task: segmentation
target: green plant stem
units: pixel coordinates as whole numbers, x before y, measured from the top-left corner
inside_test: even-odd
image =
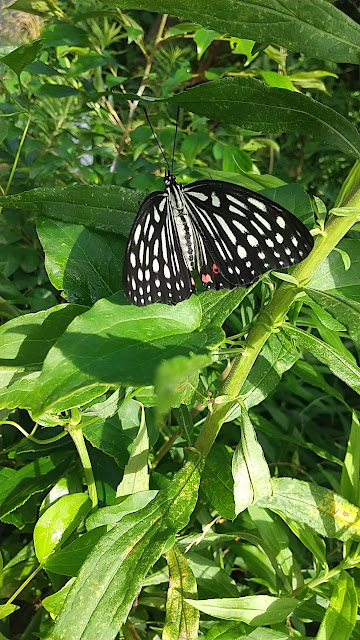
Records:
[[[0,606],[0,614],[2,613],[6,606],[12,603],[23,590],[37,574],[42,569],[42,565],[40,564],[25,580],[9,599],[8,598],[7,602]]]
[[[7,195],[11,185],[12,181],[20,156],[23,145],[30,125],[31,119],[31,113],[29,113],[27,121],[21,138],[19,144],[15,157],[14,161],[4,193],[5,197]]]
[[[72,438],[77,450],[83,467],[89,494],[92,504],[92,511],[96,510],[98,503],[98,499],[95,480],[94,477],[91,463],[84,438],[82,428],[77,424],[68,423],[67,430]]]
[[[360,185],[359,183],[346,203],[346,207],[353,207],[359,210],[358,215],[343,217],[333,216],[326,225],[322,234],[316,237],[314,248],[308,257],[293,269],[291,275],[296,278],[298,284],[285,283],[278,288],[270,302],[259,316],[249,333],[244,344],[244,351],[234,359],[231,369],[224,383],[220,396],[215,401],[195,444],[195,448],[203,455],[207,455],[221,427],[233,405],[233,401],[222,402],[221,396],[236,398],[239,394],[248,375],[262,348],[271,334],[283,320],[290,307],[307,284],[315,271],[343,237],[360,218]]]
[[[13,426],[21,432],[24,437],[40,445],[44,445],[55,442],[61,439],[67,435],[67,432],[63,432],[51,438],[44,440],[36,438],[32,435],[36,429],[34,429],[30,434],[17,423],[13,421],[5,420],[4,421],[0,421],[0,425],[8,425]]]

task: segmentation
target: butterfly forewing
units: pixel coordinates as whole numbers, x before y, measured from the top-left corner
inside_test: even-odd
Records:
[[[169,204],[167,196],[164,192],[157,191],[149,195],[141,206],[133,225],[127,246],[123,280],[124,291],[130,302],[138,306],[144,306],[157,302],[163,302],[169,304],[175,304],[188,298],[195,290],[191,282],[190,275],[185,265],[177,234],[173,217],[169,211]]]
[[[221,181],[203,180],[191,184],[184,188],[184,195],[193,224],[202,237],[211,259],[207,259],[206,272],[202,269],[202,278],[204,286],[211,288],[219,288],[215,277],[211,283],[212,271],[219,271],[224,279],[222,287],[247,286],[253,282],[264,272],[291,266],[306,258],[313,246],[313,240],[310,233],[298,218],[282,207],[259,194],[233,184]]]

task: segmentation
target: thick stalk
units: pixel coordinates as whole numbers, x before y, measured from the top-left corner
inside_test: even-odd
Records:
[[[343,217],[333,216],[326,225],[323,233],[317,236],[313,250],[307,258],[292,270],[292,274],[299,284],[283,283],[275,293],[271,301],[257,319],[249,333],[244,345],[244,351],[234,359],[231,369],[223,385],[221,396],[227,396],[235,399],[240,393],[244,383],[259,353],[276,326],[282,322],[291,305],[310,279],[317,268],[354,224],[360,220],[360,183],[346,203],[346,206],[359,209],[359,214]],[[195,448],[206,457],[229,411],[233,405],[233,400],[220,403],[215,402],[206,420],[195,444]]]

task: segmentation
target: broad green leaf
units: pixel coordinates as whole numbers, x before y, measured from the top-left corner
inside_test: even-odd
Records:
[[[11,409],[17,407],[29,408],[31,404],[33,391],[37,380],[39,378],[43,362],[50,349],[64,332],[71,321],[77,316],[85,312],[88,308],[76,305],[66,304],[33,314],[29,314],[13,319],[2,325],[0,329],[0,406]]]
[[[273,496],[261,500],[260,505],[274,511],[280,515],[291,519],[296,523],[308,525],[313,530],[328,538],[336,538],[340,540],[360,540],[360,510],[343,498],[330,490],[312,483],[284,477],[272,480]]]
[[[185,137],[181,145],[181,151],[183,154],[188,165],[188,166],[192,166],[196,157],[202,151],[209,145],[211,140],[207,131],[197,132],[191,133]]]
[[[245,404],[248,409],[262,402],[276,387],[280,381],[283,374],[292,367],[299,357],[299,352],[288,339],[282,330],[276,334],[272,334],[262,349],[241,391]],[[239,410],[235,413],[239,414]]]
[[[170,578],[166,604],[166,617],[162,636],[162,640],[197,640],[198,636],[199,618],[199,612],[190,605],[186,603],[185,598],[196,598],[197,592],[197,587],[196,580],[189,566],[185,556],[175,546],[166,554],[166,558],[169,569],[169,578]]]
[[[201,177],[208,179],[227,181],[255,191],[259,191],[266,188],[275,188],[279,186],[283,186],[287,183],[274,176],[265,174],[246,173],[238,172],[237,173],[212,169],[208,167],[196,167],[196,173],[202,174]]]
[[[87,495],[81,493],[77,493],[64,496],[60,498],[45,511],[37,522],[34,529],[34,540],[35,552],[40,563],[43,563],[54,550],[64,542],[77,527],[87,514],[91,507],[91,502]]]
[[[86,637],[86,640],[113,640],[130,612],[134,598],[138,593],[149,570],[164,551],[170,539],[187,524],[197,499],[197,492],[199,481],[199,466],[202,460],[198,458],[186,464],[170,483],[167,489],[161,490],[155,499],[147,506],[133,514],[127,515],[105,535],[100,540],[93,551],[82,566],[81,570],[70,591],[52,632],[52,640],[79,640]]]
[[[6,139],[8,132],[9,126],[6,118],[2,118],[1,120],[0,118],[0,145]]]
[[[344,325],[348,330],[349,335],[353,341],[358,352],[360,353],[360,302],[355,301],[350,298],[346,298],[340,295],[326,291],[319,291],[312,289],[306,289],[308,295],[319,305],[328,311],[336,320]]]
[[[344,354],[315,336],[295,327],[286,324],[283,329],[290,339],[293,339],[300,348],[308,350],[321,362],[329,367],[330,371],[358,393],[360,393],[360,368],[355,365],[352,359],[346,357]]]
[[[285,131],[306,132],[317,140],[339,149],[346,154],[358,159],[360,152],[360,136],[353,125],[345,118],[330,108],[314,101],[302,93],[264,86],[260,81],[251,78],[236,77],[221,79],[199,85],[177,94],[168,100],[190,111],[214,120],[270,133],[281,133]]]
[[[27,304],[28,300],[14,285],[11,280],[10,280],[0,271],[0,295],[6,300],[15,303],[23,303]]]
[[[32,62],[36,57],[42,47],[42,42],[38,40],[28,44],[24,44],[19,47],[7,55],[0,58],[0,63],[4,64],[10,68],[19,76],[22,71],[26,65]]]
[[[287,632],[273,630],[273,629],[263,627],[255,629],[247,633],[242,623],[226,621],[223,621],[212,626],[210,630],[205,636],[205,640],[289,640],[289,636]]]
[[[82,413],[83,418],[92,418],[94,417],[106,420],[106,419],[114,416],[118,409],[120,402],[120,397],[122,401],[123,399],[120,395],[120,387],[113,392],[110,392],[99,398],[99,401],[96,400],[92,402],[87,406],[83,408]]]
[[[295,90],[294,86],[289,76],[285,75],[272,71],[261,71],[261,75],[265,81],[268,86],[272,87],[283,88],[291,91]]]
[[[337,581],[334,586],[332,596],[316,637],[316,640],[349,640],[352,634],[357,618],[358,601],[357,590],[353,579],[346,571],[342,571]]]
[[[318,319],[325,328],[335,332],[346,331],[346,327],[342,323],[338,321],[327,311],[319,304],[315,300],[319,297],[326,299],[326,295],[320,292],[314,291],[314,300],[313,298],[311,290],[307,290],[308,294],[304,299],[307,305],[313,310],[314,314],[312,314],[315,322],[318,326]]]
[[[37,94],[41,96],[57,99],[72,96],[79,95],[79,90],[73,87],[67,85],[59,84],[45,83],[38,89]]]
[[[77,576],[82,565],[88,556],[94,549],[101,537],[106,533],[106,526],[100,526],[85,533],[78,537],[62,549],[56,550],[45,559],[44,566],[47,570],[57,574],[69,576]]]
[[[186,551],[186,557],[190,567],[196,578],[199,590],[207,597],[213,597],[220,593],[229,597],[237,597],[239,593],[238,588],[233,578],[231,578],[225,570],[219,566],[218,562],[208,557],[205,557],[199,553],[194,552],[194,549],[199,550],[195,542],[195,546],[190,551]],[[209,544],[209,539],[207,544]]]
[[[16,0],[7,7],[3,8],[11,8],[11,10],[21,11],[27,13],[31,13],[31,14],[43,16],[45,14],[49,12],[49,6],[47,0]]]
[[[304,523],[295,522],[290,518],[282,516],[287,525],[291,530],[299,539],[304,546],[311,552],[321,567],[327,570],[328,568],[326,557],[326,545],[324,540],[320,536],[316,534],[310,526]]]
[[[199,300],[194,296],[172,308],[158,303],[145,308],[125,304],[122,294],[116,294],[110,298],[97,301],[90,311],[84,314],[82,323],[77,320],[70,325],[62,337],[50,351],[45,361],[37,387],[32,408],[34,415],[39,415],[50,408],[61,410],[82,404],[97,396],[102,385],[104,391],[110,385],[118,386],[122,384],[140,386],[148,386],[154,384],[158,366],[165,360],[192,352],[206,355],[210,346],[222,341],[222,333],[219,329],[215,336],[213,328],[211,336],[204,332],[195,331],[199,325],[201,317]]]
[[[283,206],[295,215],[311,230],[314,225],[314,215],[312,202],[310,196],[300,184],[290,184],[289,185],[277,186],[273,188],[267,188],[262,191],[262,195],[263,195]]]
[[[263,451],[257,439],[255,431],[247,412],[245,408],[242,408],[240,416],[241,426],[241,439],[234,453],[232,461],[232,473],[234,480],[234,491],[235,511],[237,515],[251,504],[264,497],[271,495],[271,478],[269,469],[265,459]]]
[[[241,545],[236,545],[237,555],[234,564],[247,572],[247,575],[252,576],[248,579],[252,582],[260,584],[262,587],[266,587],[269,591],[271,595],[277,595],[279,591],[279,581],[274,568],[269,559],[268,555],[264,552],[263,547],[259,547],[254,544],[247,544],[242,541]],[[246,540],[246,534],[244,536]]]
[[[54,616],[57,616],[61,611],[70,588],[74,581],[74,578],[71,578],[60,590],[53,594],[42,599],[42,604],[45,609]]]
[[[38,562],[34,553],[33,545],[32,542],[19,547],[20,549],[6,564],[0,575],[0,597],[6,599],[12,596],[17,589],[32,572],[38,566]]]
[[[248,510],[248,514],[255,525],[257,533],[261,536],[263,542],[262,546],[285,587],[289,591],[302,585],[302,578],[300,568],[290,548],[290,541],[288,528],[278,516],[256,505],[251,505]]]
[[[57,482],[68,470],[73,462],[73,458],[71,454],[62,452],[63,453],[54,453],[50,456],[39,458],[35,461],[31,462],[17,470],[12,470],[11,474],[3,473],[11,470],[3,468],[0,472],[1,483],[0,490],[0,519],[2,519],[27,501],[34,494],[44,491]]]
[[[123,477],[121,482],[117,488],[116,497],[132,495],[138,492],[149,490],[149,472],[148,465],[149,441],[146,424],[144,407],[141,407],[141,419],[138,432],[133,444],[129,460],[125,467]]]
[[[360,27],[352,19],[325,0],[300,0],[288,0],[284,3],[277,0],[224,0],[220,3],[199,0],[195,3],[190,3],[186,0],[177,0],[176,5],[170,0],[158,0],[155,8],[152,0],[109,0],[110,4],[125,9],[141,9],[174,15],[182,20],[189,20],[200,23],[205,27],[240,38],[252,39],[258,42],[271,42],[296,52],[304,52],[310,57],[341,62],[359,63]]]
[[[86,521],[87,530],[90,531],[94,528],[105,526],[109,528],[115,526],[126,515],[130,513],[134,513],[142,509],[150,503],[157,495],[158,491],[152,490],[140,492],[126,498],[118,504],[98,509],[97,512],[90,514]]]
[[[237,147],[233,145],[228,145],[224,150],[222,161],[222,170],[225,172],[232,172],[236,173],[241,172],[251,172],[253,164],[251,159],[248,154]]]
[[[240,304],[245,297],[250,293],[257,283],[254,284],[247,288],[238,287],[232,290],[209,291],[205,291],[199,294],[199,299],[202,309],[202,313],[201,328],[203,329],[209,325],[221,327],[226,319]]]
[[[359,286],[360,276],[360,264],[359,239],[344,239],[339,244],[339,248],[347,253],[351,260],[351,267],[346,271],[341,255],[336,251],[332,251],[314,273],[308,286],[309,289],[314,290],[325,291],[330,294],[344,296],[342,297],[360,302],[360,290]]]
[[[201,487],[208,499],[222,517],[232,520],[236,518],[233,490],[234,485],[231,470],[232,453],[225,446],[215,443],[212,447],[207,457],[201,480]]]
[[[157,396],[157,406],[160,413],[164,414],[173,408],[177,408],[182,404],[189,404],[198,384],[199,377],[198,376],[199,371],[211,363],[211,353],[198,355],[190,354],[188,357],[182,356],[167,360],[160,364],[157,373],[155,384],[155,389]]]
[[[341,494],[353,504],[360,506],[360,489],[359,485],[360,477],[360,425],[358,416],[355,410],[352,411],[352,423],[345,456],[344,461],[341,478]]]
[[[38,234],[45,253],[45,264],[51,283],[59,290],[63,290],[65,298],[70,302],[74,302],[91,306],[97,299],[110,296],[121,288],[121,276],[123,269],[123,258],[125,253],[126,241],[122,236],[93,231],[80,225],[63,222],[47,218],[40,218],[37,225]]]
[[[10,604],[6,604],[4,605],[0,605],[0,620],[1,620],[7,617],[20,608],[18,605]]]
[[[242,55],[246,56],[246,62],[244,66],[248,66],[259,54],[258,50],[254,54],[253,51],[255,43],[253,40],[234,38],[230,38],[230,46],[233,54],[238,55]]]
[[[294,610],[297,606],[298,602],[295,598],[285,597],[279,598],[263,595],[257,596],[248,596],[236,598],[222,598],[206,600],[188,600],[188,602],[201,611],[216,618],[241,621],[254,626],[276,624],[285,620]]]
[[[199,61],[203,55],[213,41],[220,37],[220,34],[214,31],[207,29],[200,28],[195,31],[194,37],[194,41],[197,47],[197,55]]]
[[[47,24],[42,35],[44,47],[51,47],[71,45],[76,45],[83,46],[88,44],[88,38],[86,32],[80,28],[64,21],[57,21],[53,20],[50,24]]]
[[[139,412],[140,408],[138,402],[131,399],[125,401],[114,415],[106,419],[96,419],[92,416],[88,417],[87,411],[82,413],[82,426],[85,438],[90,441],[93,446],[112,456],[120,468],[124,468],[128,460],[132,444],[138,432],[139,422]]]
[[[25,210],[60,221],[80,224],[93,229],[128,236],[136,214],[142,202],[146,196],[146,192],[136,191],[122,187],[112,186],[103,187],[99,186],[77,185],[68,187],[39,188],[9,196],[0,196],[0,205],[6,207]]]

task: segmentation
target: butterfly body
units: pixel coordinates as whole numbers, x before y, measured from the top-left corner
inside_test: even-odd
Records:
[[[281,269],[300,262],[308,255],[313,245],[312,236],[300,220],[284,208],[261,195],[234,184],[215,180],[201,180],[185,186],[179,184],[174,176],[168,172],[165,177],[165,190],[151,193],[141,205],[130,234],[126,253],[123,282],[125,294],[134,305],[143,306],[156,302],[175,304],[188,298],[196,289],[192,271],[198,270],[204,288],[218,290],[222,288],[229,289],[239,286],[246,287],[256,281],[261,274],[273,269]]]

